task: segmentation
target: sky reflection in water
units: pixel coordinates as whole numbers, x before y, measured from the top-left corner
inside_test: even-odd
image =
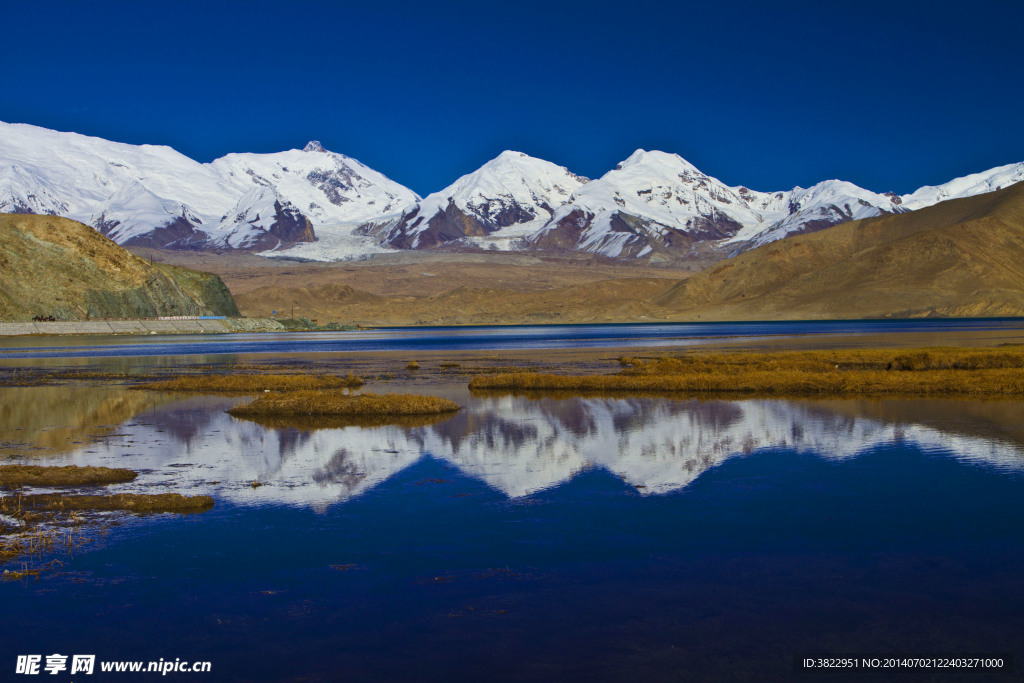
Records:
[[[788,680],[795,652],[1015,652],[1024,633],[1024,592],[1017,577],[1024,541],[1024,403],[951,401],[711,401],[652,399],[473,397],[456,417],[427,426],[319,429],[265,428],[223,413],[236,399],[170,397],[100,389],[74,403],[38,388],[0,389],[0,408],[52,416],[25,425],[16,460],[130,466],[143,472],[126,490],[210,492],[218,508],[201,516],[134,520],[101,546],[70,561],[67,572],[28,586],[4,584],[5,615],[31,612],[40,618],[9,636],[11,652],[97,652],[104,656],[210,659],[228,679],[289,680],[301,675],[316,680],[653,679]],[[93,440],[57,448],[51,431],[72,420]]]

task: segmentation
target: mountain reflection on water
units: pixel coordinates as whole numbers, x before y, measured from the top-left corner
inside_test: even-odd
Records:
[[[1024,469],[1024,441],[1018,427],[1024,423],[1024,402],[910,401],[681,400],[650,398],[599,398],[533,399],[509,395],[471,398],[463,411],[448,420],[422,427],[268,428],[232,417],[223,412],[241,399],[198,397],[165,404],[159,399],[138,404],[146,409],[117,426],[116,433],[53,458],[55,464],[126,466],[142,472],[137,481],[122,490],[168,490],[207,493],[239,505],[285,504],[320,509],[365,493],[398,472],[427,457],[438,459],[514,499],[564,483],[585,469],[607,469],[642,494],[663,494],[684,488],[703,473],[733,458],[745,457],[767,449],[784,449],[834,460],[854,459],[860,453],[893,445],[908,446],[1010,471]],[[39,389],[18,389],[17,399],[22,410],[43,409],[53,397]],[[55,421],[75,421],[60,413]]]

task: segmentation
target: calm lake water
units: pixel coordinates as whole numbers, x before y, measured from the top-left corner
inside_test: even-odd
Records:
[[[0,361],[8,359],[71,357],[173,356],[232,354],[281,354],[343,352],[541,349],[685,346],[705,344],[728,338],[751,340],[813,335],[867,336],[872,335],[930,335],[931,343],[940,343],[954,335],[965,333],[1006,333],[1006,340],[1019,342],[1024,326],[1024,318],[990,318],[986,319],[945,319],[754,322],[513,326],[388,328],[347,332],[337,332],[146,336],[12,337],[0,340]]]
[[[0,583],[4,635],[0,671],[13,672],[16,654],[94,653],[102,660],[210,660],[214,674],[185,676],[191,680],[542,680],[833,680],[826,674],[793,672],[797,653],[999,653],[1024,654],[1024,402],[604,399],[456,395],[466,408],[451,419],[408,427],[266,426],[229,417],[224,411],[240,399],[170,396],[119,389],[33,387],[0,389],[0,453],[5,461],[132,467],[143,474],[120,491],[210,493],[217,507],[203,515],[132,518],[39,581]],[[942,672],[907,680],[1021,680],[1015,676]],[[858,673],[840,680],[892,680]]]

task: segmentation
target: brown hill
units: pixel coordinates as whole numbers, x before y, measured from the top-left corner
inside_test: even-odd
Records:
[[[657,278],[633,278],[599,281],[550,289],[525,291],[511,288],[474,288],[459,286],[440,293],[416,296],[408,294],[380,295],[338,284],[326,284],[313,287],[282,287],[274,285],[263,286],[238,295],[238,304],[248,315],[269,315],[272,309],[279,314],[308,316],[322,322],[331,320],[368,325],[449,325],[604,322],[634,320],[649,320],[645,300],[664,290],[667,281]]]
[[[165,315],[239,315],[233,298],[218,276],[181,267],[151,263],[132,254],[86,225],[60,217],[20,214],[1,214],[0,222],[0,320],[27,320],[37,315],[73,320],[101,317],[147,317]]]
[[[186,253],[133,248],[137,253],[163,261],[190,264],[219,274],[231,290],[243,315],[258,317],[277,315],[312,318],[321,323],[332,321],[370,325],[404,324],[409,325],[599,322],[650,320],[648,300],[690,273],[686,270],[642,264],[622,264],[596,258],[541,258],[515,253],[458,253],[419,251],[385,253],[365,260],[328,263],[303,263],[243,254]]]
[[[809,319],[942,316],[1024,316],[1024,182],[993,193],[949,201],[910,213],[849,222],[816,233],[791,237],[742,254],[681,282],[651,300],[673,319]]]

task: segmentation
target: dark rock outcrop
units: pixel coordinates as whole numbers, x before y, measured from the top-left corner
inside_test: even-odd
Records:
[[[485,236],[507,226],[534,219],[534,214],[529,209],[514,202],[491,201],[498,206],[472,207],[470,211],[464,211],[450,198],[445,209],[429,217],[422,216],[420,206],[402,217],[394,228],[388,230],[383,242],[391,246],[404,249],[416,249],[433,248],[468,237]]]
[[[169,223],[144,234],[133,237],[123,242],[123,246],[137,246],[168,249],[189,249],[202,248],[208,239],[208,234],[198,229],[185,217],[179,216]],[[106,236],[120,223],[115,221],[105,222],[102,216],[96,227]]]
[[[316,238],[312,223],[306,216],[290,204],[282,205],[280,201],[274,201],[275,217],[270,228],[245,244],[247,250],[258,252],[281,248],[286,248],[301,242],[314,242]]]

